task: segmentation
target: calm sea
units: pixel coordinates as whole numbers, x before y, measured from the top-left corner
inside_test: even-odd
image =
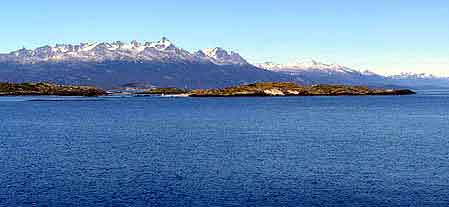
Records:
[[[56,97],[0,97],[0,206],[373,206],[449,206],[449,94],[444,91],[424,91],[420,95],[393,97],[286,97],[264,98],[179,98],[157,97],[102,97],[98,98]]]

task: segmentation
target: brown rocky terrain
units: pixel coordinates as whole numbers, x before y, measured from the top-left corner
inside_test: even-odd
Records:
[[[68,96],[100,96],[108,94],[104,90],[98,89],[94,87],[84,86],[67,86],[45,83],[23,83],[19,84],[9,83],[0,83],[0,96],[17,96],[40,95],[45,95]]]
[[[415,94],[415,92],[407,89],[401,89],[397,90],[393,89],[374,89],[362,86],[331,85],[324,85],[302,86],[288,82],[268,82],[264,83],[257,83],[246,85],[231,87],[220,89],[202,89],[189,91],[178,89],[156,89],[150,90],[151,94],[163,94],[167,95],[184,94],[193,97],[222,97],[245,96],[352,96],[375,95],[408,95]]]
[[[385,89],[372,89],[367,87],[361,86],[331,85],[324,85],[302,86],[288,82],[272,82],[267,83],[258,83],[240,86],[219,89],[193,90],[189,96],[196,97],[219,96],[227,97],[230,96],[351,96],[374,95],[406,95],[415,94],[415,92],[407,89],[403,90]]]

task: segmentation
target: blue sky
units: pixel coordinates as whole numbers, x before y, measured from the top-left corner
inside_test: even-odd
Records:
[[[449,0],[383,0],[371,1],[349,0],[317,0],[313,1],[291,0],[226,0],[166,1],[136,0],[119,1],[109,0],[81,0],[71,1],[49,0],[29,1],[3,1],[0,10],[0,52],[8,52],[24,46],[28,48],[57,43],[76,43],[88,41],[129,41],[133,40],[150,41],[166,36],[179,46],[189,50],[219,46],[239,52],[251,62],[273,61],[282,63],[303,59],[315,59],[323,62],[343,64],[361,70],[367,69],[386,74],[397,73],[403,71],[426,72],[449,76]]]

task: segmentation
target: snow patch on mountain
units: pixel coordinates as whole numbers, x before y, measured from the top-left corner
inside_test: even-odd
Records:
[[[221,48],[217,47],[215,48],[207,48],[199,51],[195,53],[196,56],[210,61],[216,64],[221,65],[244,65],[249,64],[246,60],[237,53],[233,52],[234,51],[229,52]]]
[[[304,61],[300,61],[292,63],[284,64],[279,64],[271,62],[268,62],[260,64],[256,64],[256,66],[264,69],[269,70],[280,72],[288,73],[293,75],[308,72],[316,72],[332,74],[337,73],[355,74],[366,75],[378,75],[373,72],[369,71],[360,72],[362,71],[355,70],[345,66],[336,64],[327,64],[323,63],[313,60],[308,60]]]

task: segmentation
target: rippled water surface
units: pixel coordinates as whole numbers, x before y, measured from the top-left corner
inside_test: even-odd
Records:
[[[289,97],[267,98],[180,98],[146,97],[61,98],[57,97],[0,97],[0,206],[373,206],[449,206],[449,95],[444,92],[427,92],[421,95],[393,97]]]

